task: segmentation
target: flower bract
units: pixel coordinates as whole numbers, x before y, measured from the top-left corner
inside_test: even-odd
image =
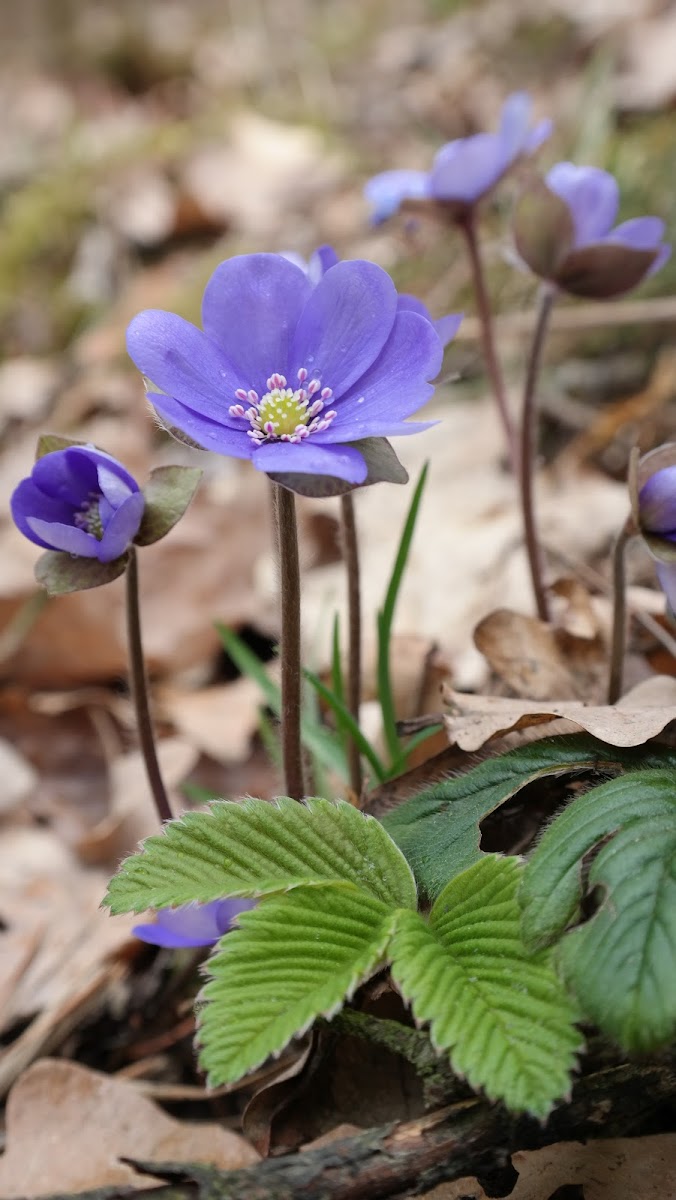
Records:
[[[222,899],[202,904],[196,903],[158,910],[155,922],[141,924],[133,927],[132,931],[135,936],[150,944],[167,948],[182,948],[206,946],[214,943],[229,930],[237,916],[242,912],[253,907],[256,901],[243,899]]]
[[[64,551],[76,557],[97,559],[100,563],[110,563],[126,551],[140,527],[144,510],[144,497],[133,477],[115,458],[89,445],[74,445],[46,454],[37,460],[30,475],[17,486],[11,498],[11,512],[16,525],[29,540],[48,550]]]
[[[639,460],[635,478],[630,481],[634,518],[639,531],[655,562],[659,582],[667,598],[670,609],[676,613],[676,444],[668,443],[645,455]]]
[[[167,427],[178,429],[203,448],[251,461],[256,468],[270,474],[289,472],[331,476],[357,486],[367,478],[367,463],[354,443],[362,439],[412,433],[428,426],[405,421],[433,395],[431,381],[440,369],[443,347],[432,322],[400,301],[391,278],[378,265],[360,260],[337,262],[314,282],[300,266],[277,253],[237,256],[219,265],[206,287],[202,306],[203,331],[175,314],[159,310],[142,311],[130,324],[127,337],[129,355],[150,382],[148,398]]]
[[[393,215],[405,200],[428,200],[449,208],[456,219],[461,218],[479,201],[492,190],[517,160],[535,152],[551,133],[551,122],[543,121],[531,126],[532,101],[528,95],[520,92],[510,95],[503,105],[498,131],[494,133],[481,133],[449,142],[437,152],[431,171],[393,170],[384,172],[374,177],[366,184],[365,195],[372,208],[372,219],[377,224]]]
[[[619,206],[619,188],[616,180],[608,171],[561,161],[549,171],[544,182],[534,181],[520,200],[515,219],[517,247],[526,264],[538,275],[572,294],[591,298],[608,299],[625,293],[664,265],[671,253],[671,247],[663,241],[665,228],[663,220],[653,216],[639,217],[615,224]]]

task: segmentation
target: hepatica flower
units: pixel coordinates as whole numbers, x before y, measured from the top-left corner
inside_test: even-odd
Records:
[[[47,454],[37,460],[30,475],[19,484],[11,498],[11,512],[16,525],[29,540],[46,549],[60,551],[82,558],[96,559],[101,563],[109,563],[121,556],[139,531],[144,511],[144,496],[134,478],[115,458],[89,445],[73,445]]]
[[[508,97],[503,106],[498,131],[494,133],[481,133],[449,142],[437,152],[431,171],[393,170],[376,175],[366,184],[365,195],[372,207],[372,218],[377,224],[393,215],[405,200],[430,201],[442,206],[454,220],[462,220],[479,201],[489,193],[520,158],[533,154],[551,133],[551,121],[543,121],[533,126],[531,122],[532,101],[526,93],[514,93]]]
[[[184,904],[177,908],[162,908],[158,911],[156,920],[143,925],[133,925],[132,934],[153,946],[165,946],[172,950],[180,950],[192,946],[210,946],[228,931],[239,914],[254,906],[255,900],[213,900],[206,904]]]
[[[663,242],[665,223],[655,216],[634,218],[615,225],[619,206],[619,187],[611,173],[595,167],[577,166],[568,161],[553,166],[543,181],[534,181],[521,198],[514,218],[517,247],[522,258],[536,274],[572,294],[589,298],[608,299],[625,293],[664,265],[672,250]]]
[[[635,476],[630,481],[633,514],[636,525],[648,549],[655,560],[658,578],[672,611],[676,612],[676,443],[664,445],[644,456],[639,461]]]
[[[130,356],[150,382],[148,398],[166,426],[178,429],[203,448],[244,459],[266,474],[295,473],[334,477],[355,486],[365,482],[369,467],[357,444],[364,439],[416,432],[428,425],[406,422],[433,394],[432,380],[441,366],[442,344],[430,320],[400,301],[390,277],[377,265],[361,260],[338,262],[316,280],[281,254],[253,254],[233,258],[219,265],[206,287],[202,307],[203,331],[173,313],[156,310],[142,312],[132,321],[126,337]]]

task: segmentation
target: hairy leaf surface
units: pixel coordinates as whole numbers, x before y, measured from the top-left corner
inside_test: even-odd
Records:
[[[615,772],[668,761],[676,763],[674,752],[661,747],[623,749],[606,745],[587,735],[572,735],[537,741],[486,761],[464,774],[445,781],[405,802],[383,819],[382,823],[409,861],[421,889],[432,899],[438,895],[449,879],[481,858],[479,825],[482,819],[533,780],[562,773],[593,769]]]
[[[521,938],[517,890],[522,867],[517,859],[488,855],[451,881],[438,898],[427,921],[417,913],[400,911],[391,949],[393,976],[412,1009],[417,1021],[430,1023],[432,1043],[440,1051],[448,1051],[453,1069],[490,1097],[503,1100],[512,1111],[527,1111],[544,1118],[558,1098],[566,1094],[581,1038],[573,1024],[575,1012],[553,970],[548,951],[528,952]]]
[[[380,965],[388,946],[397,911],[350,884],[334,884],[300,889],[265,899],[258,908],[240,916],[240,925],[224,937],[207,965],[211,978],[201,994],[204,1005],[199,1014],[200,1061],[213,1086],[239,1079],[271,1056],[279,1054],[294,1036],[302,1034],[318,1016],[331,1017],[362,982]]]
[[[595,916],[562,938],[558,959],[564,978],[574,991],[587,1016],[628,1050],[648,1050],[669,1040],[676,1029],[676,780],[672,769],[637,772],[612,781],[580,797],[561,814],[546,833],[525,872],[520,895],[524,935],[532,946],[552,941],[580,916],[584,856],[606,838],[591,866],[586,891],[600,896],[600,907]]]
[[[412,873],[402,853],[379,823],[343,801],[312,799],[302,803],[283,797],[272,803],[250,798],[240,803],[224,801],[214,803],[207,812],[190,812],[166,825],[162,834],[147,839],[141,852],[127,859],[111,882],[106,900],[113,912],[134,911],[178,905],[194,900],[205,902],[225,896],[257,896],[305,884],[338,880],[352,882],[391,907],[415,907],[416,891]]]

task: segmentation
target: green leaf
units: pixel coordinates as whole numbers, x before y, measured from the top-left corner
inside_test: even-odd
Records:
[[[578,798],[559,816],[545,834],[525,872],[519,898],[523,908],[522,929],[530,945],[552,941],[580,916],[583,891],[583,860],[598,844],[607,839],[592,863],[585,891],[590,895],[598,888],[602,905],[593,917],[564,937],[558,952],[559,967],[588,1017],[629,1051],[653,1049],[671,1039],[676,1029],[676,792],[673,768],[640,771],[609,782]]]
[[[349,881],[390,906],[415,907],[416,895],[413,877],[405,859],[379,823],[343,801],[311,799],[301,803],[283,796],[273,803],[250,798],[240,803],[229,801],[216,802],[207,812],[187,812],[179,819],[166,824],[162,834],[145,840],[143,851],[127,859],[110,884],[106,902],[114,912],[135,911],[183,904],[194,900],[205,902],[226,896],[256,896],[314,882]]]
[[[579,917],[583,891],[583,859],[602,839],[631,824],[638,839],[643,821],[671,815],[676,819],[676,792],[673,769],[648,769],[627,774],[600,785],[574,801],[560,814],[542,837],[529,862],[520,892],[524,935],[529,945],[536,947],[552,943]]]
[[[419,886],[431,898],[436,897],[450,878],[481,858],[479,824],[487,815],[535,779],[562,773],[594,770],[613,773],[622,770],[634,770],[650,763],[676,762],[676,753],[658,746],[625,749],[609,746],[584,733],[540,740],[485,761],[466,773],[447,780],[408,800],[383,818],[383,824],[410,863]]]
[[[377,615],[378,657],[377,670],[379,699],[383,718],[383,730],[392,762],[399,758],[400,750],[391,684],[389,659],[392,622],[397,599],[409,553],[428,472],[427,462],[421,470],[406,518],[382,609]]]
[[[111,562],[103,563],[96,558],[78,557],[62,551],[46,551],[37,561],[35,567],[35,577],[51,597],[89,589],[107,584],[122,575],[127,567],[128,559],[127,552]]]
[[[207,966],[211,979],[201,995],[205,1003],[199,1014],[200,1061],[211,1086],[238,1080],[271,1056],[279,1054],[294,1036],[302,1035],[319,1015],[329,1019],[383,961],[397,912],[351,884],[298,889],[263,901],[258,908],[241,915],[240,925],[223,938]]]
[[[174,465],[159,467],[152,471],[143,490],[145,505],[141,526],[133,542],[140,546],[150,545],[164,537],[183,516],[193,497],[202,475],[201,469]]]
[[[281,689],[269,676],[264,665],[235,632],[224,625],[217,624],[216,628],[226,651],[241,674],[253,679],[260,687],[266,704],[279,719],[281,713]],[[348,779],[348,771],[345,753],[339,741],[331,730],[327,729],[318,721],[308,720],[307,714],[301,714],[301,735],[303,746],[327,769],[334,772],[344,779]]]
[[[383,783],[389,774],[373,748],[344,702],[337,697],[321,680],[315,673],[305,669],[304,675],[335,714],[342,727],[347,730],[372,768],[375,775],[379,782]]]
[[[80,446],[87,445],[85,441],[72,439],[58,434],[42,434],[38,439],[36,449],[36,461],[48,454],[75,446]]]
[[[518,860],[490,855],[474,865],[450,882],[436,901],[427,924],[417,912],[399,911],[391,948],[393,977],[412,1008],[417,1022],[430,1022],[431,1039],[436,1050],[449,1052],[452,1068],[493,1099],[500,1099],[514,1112],[526,1111],[544,1118],[556,1100],[567,1094],[581,1038],[574,1026],[575,1012],[551,966],[549,951],[529,952],[521,940],[519,908],[516,895],[521,869]]]

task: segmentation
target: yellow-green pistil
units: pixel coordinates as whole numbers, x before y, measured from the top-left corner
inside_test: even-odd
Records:
[[[277,440],[299,443],[311,434],[327,428],[337,415],[335,411],[324,412],[326,404],[333,394],[329,387],[322,388],[319,379],[313,379],[307,384],[308,371],[302,367],[297,374],[299,386],[295,389],[288,386],[286,377],[278,372],[267,379],[267,391],[261,398],[255,390],[238,389],[235,394],[239,402],[229,407],[230,416],[250,422],[248,436],[252,438],[254,446]],[[245,409],[245,401],[251,406]]]

